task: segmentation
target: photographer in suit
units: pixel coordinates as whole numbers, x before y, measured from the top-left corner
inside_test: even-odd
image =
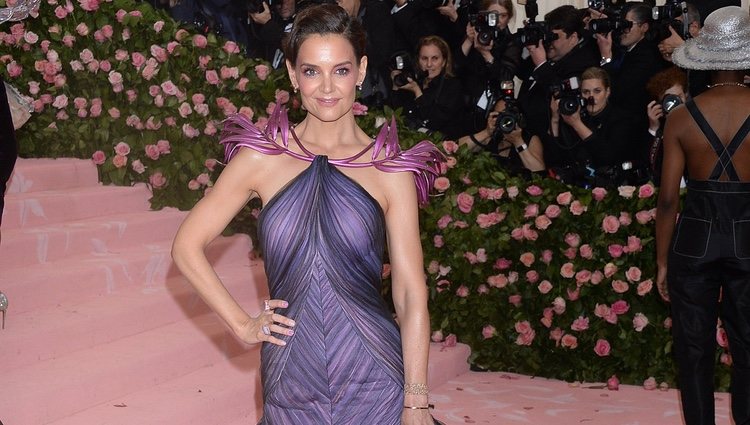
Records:
[[[642,170],[638,168],[640,159],[633,146],[632,115],[610,103],[611,84],[607,73],[598,67],[590,67],[583,72],[580,85],[580,92],[576,93],[572,83],[551,101],[550,144],[558,147],[559,156],[546,163],[558,178],[568,183],[586,186],[615,187],[627,183],[632,184],[648,180]],[[641,173],[639,177],[633,173]]]
[[[402,66],[395,66],[391,74],[392,86],[391,106],[403,108],[408,126],[416,129],[424,129],[428,131],[438,131],[448,138],[455,138],[462,134],[462,117],[464,108],[463,95],[464,90],[459,80],[453,76],[450,46],[439,36],[428,36],[421,39],[417,48],[417,64],[407,64],[412,61],[407,57],[395,58]]]
[[[545,23],[550,32],[548,41],[540,40],[535,45],[527,46],[530,57],[523,62],[518,76],[523,81],[518,96],[520,107],[526,118],[528,131],[543,138],[549,134],[550,114],[550,89],[553,85],[571,77],[578,77],[585,69],[598,64],[599,60],[582,37],[584,29],[581,12],[572,6],[564,5],[551,11],[545,15]],[[545,161],[548,165],[561,153],[557,146],[544,143]]]
[[[468,98],[474,112],[468,131],[475,131],[483,126],[489,105],[492,91],[498,89],[502,81],[512,80],[521,63],[521,47],[513,38],[508,27],[508,23],[514,15],[512,0],[481,0],[479,13],[470,14],[460,51],[457,55],[457,63],[460,70],[460,78],[468,94]]]

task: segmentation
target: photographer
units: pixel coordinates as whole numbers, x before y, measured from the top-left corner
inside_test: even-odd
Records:
[[[291,30],[296,10],[296,0],[254,0],[248,3],[248,14],[250,21],[248,44],[248,55],[252,57],[261,58],[270,62],[275,70],[284,64],[284,58],[281,47],[283,36]]]
[[[610,89],[610,80],[606,72],[596,66],[584,70],[581,79],[580,94],[576,95],[574,90],[564,90],[551,101],[552,118],[550,123],[552,144],[558,147],[559,156],[547,164],[557,176],[565,182],[574,184],[607,187],[615,187],[625,183],[633,184],[647,180],[643,169],[637,167],[640,157],[632,143],[633,135],[631,127],[633,116],[609,103]]]
[[[596,39],[601,57],[601,67],[610,75],[612,83],[611,102],[637,116],[639,120],[637,124],[645,131],[646,125],[646,117],[643,112],[650,99],[646,93],[645,86],[649,79],[667,65],[662,59],[655,42],[646,38],[651,28],[652,22],[651,18],[652,8],[644,3],[628,3],[623,11],[624,16],[604,19],[590,22],[591,29],[596,33]],[[597,22],[605,23],[604,30],[610,30],[605,33],[598,31]],[[617,48],[613,47],[613,43],[618,43]]]
[[[405,112],[407,123],[414,128],[423,128],[429,131],[438,131],[448,138],[454,138],[460,135],[462,126],[463,96],[463,88],[459,80],[453,76],[450,48],[444,40],[437,36],[429,36],[421,39],[418,46],[418,60],[416,65],[396,65],[391,73],[393,94],[392,99],[392,107],[402,107]],[[397,55],[394,62],[409,63],[409,58]]]
[[[653,100],[647,105],[647,113],[649,120],[649,126],[648,131],[651,142],[649,152],[649,163],[651,167],[654,183],[658,186],[660,182],[663,153],[663,128],[667,116],[673,109],[687,101],[687,88],[688,82],[686,74],[678,68],[673,66],[654,75],[647,84],[646,89]]]
[[[521,62],[521,46],[514,42],[512,35],[509,30],[508,25],[514,14],[512,0],[482,0],[479,13],[469,14],[469,22],[466,26],[466,34],[461,46],[461,50],[458,56],[461,71],[461,80],[468,94],[472,105],[475,105],[474,123],[470,123],[472,131],[478,128],[483,124],[489,104],[490,92],[495,88],[499,87],[501,81],[512,80]]]
[[[518,76],[523,82],[518,95],[519,104],[527,120],[527,129],[533,134],[543,137],[549,133],[550,113],[550,87],[557,82],[575,76],[579,76],[586,68],[597,65],[599,61],[586,41],[582,39],[583,29],[582,13],[572,6],[567,5],[558,7],[545,15],[545,24],[544,37],[535,37],[539,40],[527,46],[530,57],[522,63]],[[549,149],[545,141],[545,162],[550,162],[556,155],[554,148]]]
[[[495,104],[487,119],[485,129],[461,137],[458,141],[459,145],[467,145],[472,151],[477,152],[483,150],[487,151],[497,159],[503,168],[514,174],[527,175],[531,172],[544,172],[546,168],[543,158],[543,149],[541,141],[538,136],[533,136],[519,128],[519,115],[512,110],[508,115],[506,109],[508,104],[505,99],[500,99]]]

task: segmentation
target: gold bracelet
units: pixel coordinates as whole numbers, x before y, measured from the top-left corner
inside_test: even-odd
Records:
[[[405,409],[418,410],[423,410],[430,409],[430,406],[404,406]]]
[[[429,393],[427,385],[422,383],[408,383],[404,385],[404,393],[414,395],[428,395]]]

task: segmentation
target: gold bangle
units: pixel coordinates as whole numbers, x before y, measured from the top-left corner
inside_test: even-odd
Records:
[[[430,408],[430,406],[404,406],[405,409],[418,410],[425,410]]]
[[[422,383],[408,383],[404,385],[404,393],[414,395],[428,395],[429,393],[427,385]]]

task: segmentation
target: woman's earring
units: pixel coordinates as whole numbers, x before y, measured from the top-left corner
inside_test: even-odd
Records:
[[[298,93],[298,87],[294,86],[293,87],[293,91],[295,94]]]
[[[358,91],[361,91],[362,89],[362,82],[358,83],[356,86]]]

